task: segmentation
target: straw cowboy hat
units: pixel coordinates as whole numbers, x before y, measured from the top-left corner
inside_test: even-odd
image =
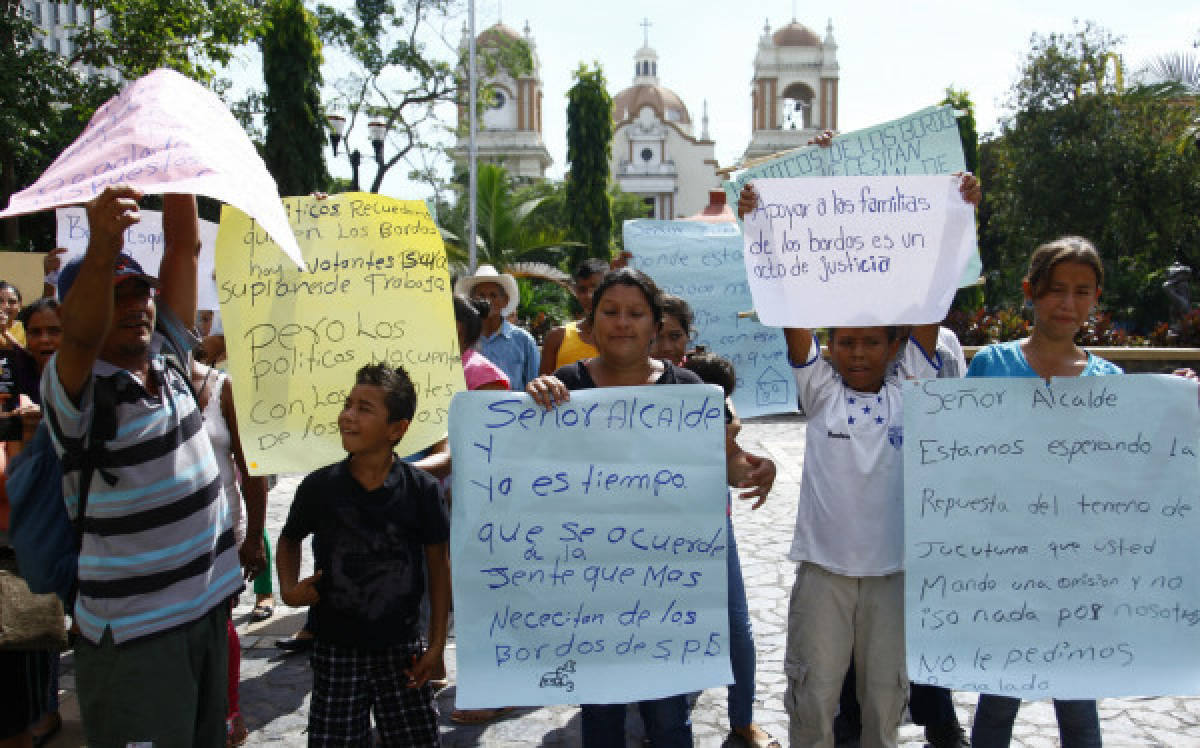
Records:
[[[520,295],[519,288],[513,276],[509,274],[500,274],[491,264],[484,264],[479,266],[475,275],[467,276],[460,278],[455,285],[455,292],[470,297],[476,285],[489,282],[498,284],[505,292],[509,301],[502,313],[502,317],[507,317],[516,310]]]

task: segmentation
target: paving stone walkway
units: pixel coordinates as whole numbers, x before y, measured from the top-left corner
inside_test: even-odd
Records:
[[[734,520],[757,646],[757,679],[756,722],[787,745],[787,720],[782,702],[787,600],[794,571],[792,563],[787,561],[804,449],[804,423],[797,417],[777,416],[747,422],[739,440],[748,450],[769,453],[781,469],[770,500],[758,512],[735,506]],[[247,746],[304,746],[311,675],[305,656],[286,656],[273,646],[276,638],[293,634],[303,623],[303,612],[280,605],[273,619],[261,624],[248,623],[253,596],[247,593],[235,612],[243,650],[241,692],[242,712],[251,731]],[[580,710],[570,706],[518,709],[504,719],[484,726],[463,726],[450,722],[455,690],[453,684],[439,694],[443,745],[494,748],[580,745]],[[1100,703],[1105,746],[1200,746],[1200,699],[1186,698],[1108,699]],[[699,748],[742,745],[728,739],[725,689],[710,689],[699,695],[693,713],[696,744]],[[1059,744],[1053,709],[1049,702],[1025,703],[1018,718],[1013,744],[1022,748],[1049,748]],[[68,724],[51,746],[82,745],[69,654],[64,659],[63,712]],[[300,476],[288,476],[272,491],[267,525],[273,539],[278,535]],[[901,728],[901,745],[910,748],[924,745],[921,728],[907,723]],[[968,726],[975,701],[975,694],[956,694],[959,719]],[[640,722],[632,715],[629,720],[629,746],[641,746]],[[454,683],[455,642],[451,639],[446,659]]]

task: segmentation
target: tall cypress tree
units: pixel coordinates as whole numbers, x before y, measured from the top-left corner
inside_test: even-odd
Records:
[[[571,238],[586,243],[588,256],[608,259],[611,253],[612,209],[608,188],[611,141],[613,134],[612,104],[602,69],[598,63],[593,71],[583,64],[573,73],[577,83],[568,91],[568,157],[571,172],[566,183],[565,205],[570,224]]]
[[[268,169],[275,179],[281,196],[302,195],[327,188],[331,180],[324,162],[323,148],[326,142],[325,120],[320,97],[322,49],[314,18],[304,7],[302,0],[272,0],[267,13],[268,28],[262,42],[263,72],[266,86],[265,105],[265,138],[264,159]]]

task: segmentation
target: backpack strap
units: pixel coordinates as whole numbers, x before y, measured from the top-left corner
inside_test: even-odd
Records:
[[[116,409],[120,394],[111,379],[93,377],[93,414],[91,427],[85,440],[69,440],[66,446],[67,453],[64,457],[64,468],[74,460],[80,470],[80,487],[74,524],[76,533],[76,555],[81,554],[87,505],[93,478],[97,472],[112,486],[117,479],[100,467],[104,462],[108,442],[115,438],[117,429],[117,418]],[[198,409],[199,405],[189,372],[185,372],[177,356],[172,353],[163,352],[162,356],[166,370],[174,371],[183,381]],[[68,608],[72,610],[78,593],[78,576],[76,575],[68,597]],[[165,376],[159,387],[170,387]],[[170,397],[169,392],[164,392],[163,396]]]
[[[80,483],[74,527],[76,535],[76,557],[81,553],[84,533],[84,526],[91,484],[106,449],[106,443],[116,436],[116,411],[117,391],[108,378],[93,378],[93,412],[92,423],[84,445],[75,440],[68,446],[68,450],[77,450],[73,456],[78,463],[80,471]],[[72,611],[78,592],[78,575],[76,574],[68,596],[68,609]],[[115,483],[116,477],[109,475],[103,475],[108,483]]]

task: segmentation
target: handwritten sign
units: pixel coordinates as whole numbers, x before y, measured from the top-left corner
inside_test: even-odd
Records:
[[[926,176],[918,177],[844,177],[815,180],[762,180],[754,183],[760,199],[756,209],[744,217],[744,261],[755,310],[764,325],[802,327],[939,323],[944,317],[957,289],[956,282],[975,247],[973,207],[961,198],[956,177]]]
[[[0,217],[24,214],[90,201],[110,185],[126,183],[149,193],[179,192],[205,195],[237,207],[251,215],[297,265],[301,262],[300,252],[289,229],[275,183],[241,126],[215,94],[175,71],[159,69],[137,80],[98,109],[84,131],[50,166],[34,184],[14,195]]]
[[[444,248],[422,201],[403,201],[361,193],[346,193],[322,200],[289,197],[283,202],[303,253],[304,266],[296,269],[254,219],[227,205],[223,211],[216,246],[218,292],[243,446],[252,474],[307,471],[344,458],[336,421],[360,367],[379,362],[406,368],[416,387],[417,409],[412,424],[397,448],[400,454],[411,454],[446,436],[449,401],[455,392],[465,389]]]
[[[1197,386],[1178,377],[1135,375],[1060,379],[985,379],[913,381],[905,384],[906,616],[908,671],[913,681],[1032,699],[1200,694],[1200,579],[1195,549],[1200,523],[1200,493],[1197,489]]]
[[[738,318],[738,313],[753,308],[743,262],[741,230],[736,223],[704,223],[692,221],[635,220],[624,223],[624,247],[634,254],[632,265],[651,276],[662,289],[687,300],[695,315],[695,343],[730,359],[736,370],[738,381],[732,400],[740,417],[796,411],[796,396],[782,333],[778,328],[765,327],[753,318]]]
[[[455,457],[451,548],[458,648],[458,706],[464,708],[575,703],[619,703],[667,696],[731,682],[725,556],[727,540],[723,396],[715,386],[664,385],[575,391],[568,403],[547,412],[525,395],[488,392],[461,393],[452,401],[450,444]]]
[[[124,249],[135,258],[146,272],[157,277],[165,246],[161,211],[141,209],[141,221],[127,229],[124,234]],[[69,250],[61,257],[64,263],[85,253],[90,233],[85,209],[77,206],[56,209],[57,246]],[[199,220],[199,235],[201,243],[198,276],[198,308],[208,310],[217,308],[217,298],[214,274],[214,250],[218,225],[210,221]]]
[[[835,136],[830,147],[809,146],[788,151],[778,157],[741,171],[730,181],[723,183],[732,205],[736,205],[737,198],[745,184],[755,179],[845,176],[902,176],[950,174],[967,170],[953,107],[947,106],[931,106],[892,121]],[[976,248],[959,281],[959,287],[973,284],[979,275],[982,265]]]

